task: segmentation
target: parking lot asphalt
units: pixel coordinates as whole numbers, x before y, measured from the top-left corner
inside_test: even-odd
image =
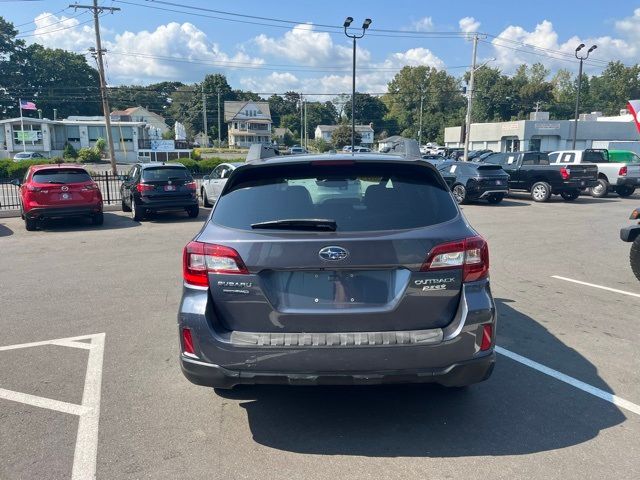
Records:
[[[620,241],[617,233],[640,198],[579,199],[571,203],[555,200],[541,205],[517,195],[496,206],[477,204],[463,206],[470,223],[490,242],[492,287],[499,311],[497,345],[529,361],[529,365],[499,353],[493,376],[486,382],[461,391],[432,386],[335,387],[250,387],[219,396],[210,389],[190,385],[179,371],[176,315],[181,289],[181,248],[201,227],[209,210],[192,220],[182,213],[160,215],[138,224],[120,212],[105,212],[105,226],[95,227],[82,220],[47,224],[42,231],[26,232],[19,218],[0,218],[0,479],[84,478],[95,472],[98,479],[322,479],[491,478],[634,479],[640,470],[640,413],[633,410],[640,402],[637,311],[640,306],[640,286],[628,266],[629,245]],[[90,462],[92,448],[97,447],[97,463]],[[94,355],[104,341],[104,356]]]

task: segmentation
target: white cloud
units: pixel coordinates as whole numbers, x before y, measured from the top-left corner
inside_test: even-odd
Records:
[[[300,64],[312,66],[341,65],[347,65],[352,59],[352,49],[348,46],[334,43],[330,34],[325,32],[316,32],[312,24],[299,24],[279,38],[272,38],[262,33],[253,39],[262,54],[281,59],[286,59]],[[359,59],[366,61],[370,59],[370,52],[357,46],[357,54]]]
[[[428,16],[420,19],[412,23],[410,30],[421,32],[425,32],[432,31],[434,27],[434,23],[432,17]]]
[[[258,66],[265,62],[261,59],[253,57],[240,50],[231,55],[221,50],[218,44],[210,41],[205,33],[189,22],[181,23],[171,22],[158,26],[154,31],[124,32],[109,39],[103,40],[103,48],[107,49],[108,78],[115,83],[145,83],[164,80],[179,80],[185,82],[201,80],[207,72]],[[54,48],[61,48],[82,53],[95,44],[94,32],[92,27],[78,25],[80,19],[59,17],[44,12],[36,18],[37,29],[33,38],[35,42]],[[62,31],[53,31],[63,26],[70,27]],[[62,20],[64,23],[51,24]]]
[[[459,20],[459,27],[461,31],[468,33],[477,32],[480,26],[480,22],[473,17],[465,17]]]
[[[620,38],[608,36],[582,38],[577,36],[573,36],[562,42],[550,21],[544,20],[531,31],[526,30],[520,26],[509,26],[500,34],[498,39],[492,41],[497,63],[505,72],[510,73],[519,65],[524,63],[531,64],[537,62],[543,62],[550,69],[565,68],[574,69],[577,65],[574,55],[575,48],[582,42],[588,47],[595,44],[599,47],[591,56],[594,60],[610,61],[619,59],[624,62],[635,63],[640,53],[640,8],[635,10],[632,16],[620,20],[615,23],[615,30],[620,34]],[[594,65],[585,64],[587,69],[600,70],[602,64]],[[520,50],[533,51],[546,56],[528,54]]]

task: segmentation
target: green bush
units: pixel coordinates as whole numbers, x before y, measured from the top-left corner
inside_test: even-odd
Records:
[[[196,174],[200,172],[198,164],[199,162],[196,161],[189,158],[179,158],[181,159],[172,160],[168,163],[180,163],[186,167],[192,174],[196,173]]]
[[[14,163],[14,161],[10,159],[0,159],[0,178],[7,178],[8,176],[8,167]]]
[[[63,157],[66,159],[73,159],[77,158],[78,155],[76,150],[72,145],[67,142],[66,142],[63,149]]]
[[[3,177],[11,179],[17,178],[22,179],[30,166],[35,165],[49,164],[54,163],[50,160],[25,160],[17,162],[8,159],[6,160],[0,160],[0,177]]]
[[[95,147],[91,148],[84,147],[78,150],[77,156],[78,160],[82,163],[94,163],[100,161],[100,155],[99,151]]]
[[[106,140],[103,138],[98,138],[95,144],[95,148],[98,152],[101,157],[102,155],[106,149]]]

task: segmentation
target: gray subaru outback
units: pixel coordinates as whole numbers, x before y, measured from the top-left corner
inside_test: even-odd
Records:
[[[464,386],[486,380],[493,370],[496,311],[489,284],[489,255],[486,241],[467,223],[438,171],[428,162],[399,155],[379,154],[338,154],[277,157],[248,162],[233,171],[208,221],[183,251],[183,294],[178,315],[181,367],[186,378],[195,384],[227,389],[239,384],[278,383],[295,385],[436,382],[446,386]]]

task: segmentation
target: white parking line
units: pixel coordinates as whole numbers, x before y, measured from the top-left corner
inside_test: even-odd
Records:
[[[640,416],[640,405],[635,404],[618,396],[605,391],[581,381],[575,378],[560,372],[520,355],[498,346],[496,346],[495,351],[500,354],[505,356],[515,361],[561,381],[570,385],[576,388],[627,410]]]
[[[95,334],[4,346],[0,346],[0,351],[8,351],[39,346],[52,345],[88,350],[89,354],[87,364],[82,401],[80,405],[70,403],[0,388],[0,399],[8,400],[65,413],[77,415],[79,419],[72,471],[72,480],[95,479],[97,454],[102,372],[104,351],[105,333]],[[81,342],[90,339],[90,343]]]
[[[617,293],[635,297],[640,298],[640,294],[626,291],[590,283],[577,280],[565,277],[553,275],[551,278],[562,280],[574,283],[587,286]]]

